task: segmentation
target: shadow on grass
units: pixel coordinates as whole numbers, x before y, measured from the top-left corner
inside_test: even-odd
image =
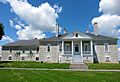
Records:
[[[10,63],[14,61],[0,61],[0,65],[2,63]]]

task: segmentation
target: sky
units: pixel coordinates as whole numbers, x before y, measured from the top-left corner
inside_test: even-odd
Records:
[[[93,32],[93,26],[94,22],[98,22],[98,24],[99,34],[114,37],[118,37],[119,39],[120,33],[120,0],[0,0],[0,22],[3,23],[4,27],[5,35],[0,42],[0,45],[7,44],[5,43],[13,42],[17,40],[24,39],[31,39],[38,38],[38,39],[46,37],[50,37],[55,35],[56,25],[57,23],[60,27],[60,31],[61,35],[63,33],[63,29],[66,28],[68,32],[78,31],[83,32],[85,32],[86,28],[88,28],[90,32]],[[120,41],[118,41],[118,45],[120,46]]]

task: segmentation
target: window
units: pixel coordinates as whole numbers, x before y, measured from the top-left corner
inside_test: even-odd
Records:
[[[47,56],[47,59],[50,59],[50,56]]]
[[[108,43],[105,43],[104,46],[104,50],[105,52],[109,52],[109,47]]]
[[[84,51],[89,51],[89,45],[88,44],[84,44]]]
[[[110,62],[110,57],[105,57],[105,62]]]
[[[25,50],[23,50],[23,53],[25,53]]]
[[[11,60],[12,60],[12,57],[10,55],[8,59]]]
[[[78,33],[77,32],[75,36],[78,37]]]
[[[39,57],[36,57],[36,61],[39,61]]]
[[[65,46],[65,51],[70,51],[70,44],[66,43]]]
[[[62,51],[62,44],[60,44],[59,47],[59,51]]]
[[[1,58],[0,56],[0,60],[1,62]]]
[[[10,48],[10,53],[12,53],[12,48]]]
[[[37,47],[37,54],[39,51],[39,47]]]
[[[22,60],[25,60],[25,57],[22,57]]]
[[[47,51],[50,52],[50,48],[51,44],[48,44],[47,47]]]
[[[75,52],[79,52],[79,45],[77,43],[75,46]]]

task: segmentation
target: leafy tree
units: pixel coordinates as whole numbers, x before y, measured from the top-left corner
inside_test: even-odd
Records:
[[[1,41],[3,34],[4,36],[4,27],[2,23],[0,23],[0,39]]]

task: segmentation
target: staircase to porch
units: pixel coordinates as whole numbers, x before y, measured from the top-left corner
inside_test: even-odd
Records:
[[[73,55],[73,58],[71,64],[83,64],[83,57],[80,55]]]

